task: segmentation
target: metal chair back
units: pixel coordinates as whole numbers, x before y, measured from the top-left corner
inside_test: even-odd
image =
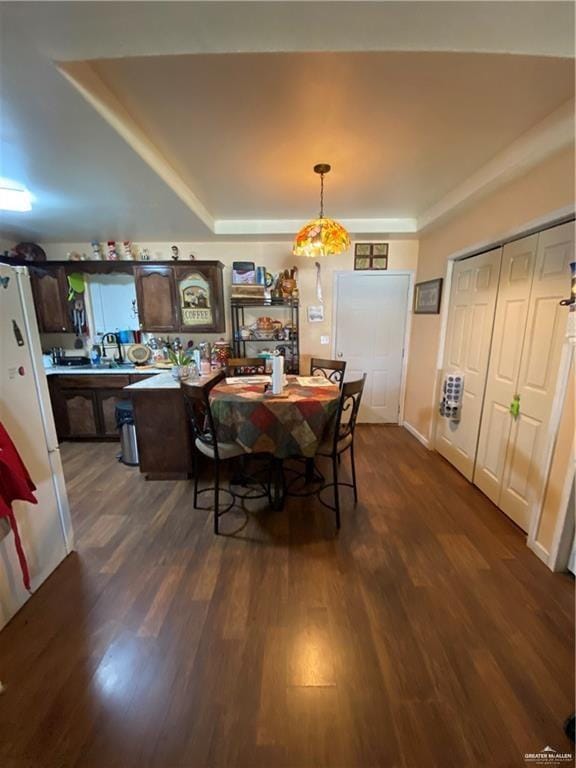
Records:
[[[224,371],[221,371],[204,384],[183,384],[182,389],[184,394],[186,407],[194,441],[197,439],[212,448],[214,452],[215,459],[218,460],[218,446],[215,425],[210,405],[209,395],[211,390],[226,377]]]
[[[342,388],[346,366],[346,361],[316,358],[312,358],[310,365],[310,376],[319,375],[323,376],[335,384]]]
[[[336,419],[336,425],[334,431],[334,438],[333,451],[337,451],[338,442],[350,435],[353,437],[362,396],[367,374],[364,373],[362,379],[343,383]]]
[[[231,358],[227,361],[226,370],[226,376],[245,376],[265,373],[265,361],[263,358],[255,357],[247,357],[245,358]]]

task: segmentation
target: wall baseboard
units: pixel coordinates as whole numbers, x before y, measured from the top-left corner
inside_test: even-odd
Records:
[[[405,421],[400,425],[404,428],[421,443],[429,450],[431,450],[430,442],[428,438],[425,437],[417,430],[411,425]]]
[[[545,563],[549,568],[549,553],[540,542],[533,540],[535,541],[527,541],[527,545],[541,561]]]

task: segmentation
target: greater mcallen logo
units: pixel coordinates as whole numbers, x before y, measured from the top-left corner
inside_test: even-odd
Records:
[[[549,746],[545,746],[539,753],[525,753],[524,758],[527,763],[531,765],[545,765],[552,766],[572,763],[573,757],[572,753],[562,753]]]

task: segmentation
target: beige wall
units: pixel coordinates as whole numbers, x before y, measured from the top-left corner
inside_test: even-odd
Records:
[[[514,180],[423,233],[420,237],[417,277],[417,281],[446,276],[448,258],[466,249],[472,249],[482,242],[488,244],[515,230],[519,230],[530,222],[574,203],[574,148],[555,154],[526,174]],[[441,315],[414,315],[412,322],[404,416],[406,422],[425,438],[430,439],[436,403],[434,399],[440,331]],[[443,302],[447,302],[447,296],[443,296]]]
[[[331,337],[332,327],[332,295],[335,270],[353,270],[353,246],[347,253],[323,259],[321,263],[322,284],[325,310],[325,319],[323,323],[308,323],[306,317],[306,306],[318,304],[316,296],[316,271],[313,260],[294,256],[291,251],[292,241],[263,243],[262,242],[241,242],[189,243],[136,243],[139,248],[148,248],[153,259],[170,259],[170,245],[177,244],[182,260],[194,254],[197,259],[218,260],[225,264],[224,281],[227,299],[231,280],[231,265],[233,261],[247,260],[266,267],[272,274],[294,265],[298,266],[298,281],[301,305],[300,321],[301,325],[301,362],[305,371],[309,356],[330,356],[332,344],[320,345],[320,336],[327,335]],[[373,241],[384,240],[389,243],[389,270],[416,270],[418,257],[418,241],[414,239],[391,240],[387,238],[374,236]],[[69,252],[76,251],[90,256],[90,243],[41,243],[49,260],[66,259]],[[47,346],[62,342],[51,337]],[[230,317],[227,309],[227,328],[230,335]],[[203,335],[207,340],[218,337]]]

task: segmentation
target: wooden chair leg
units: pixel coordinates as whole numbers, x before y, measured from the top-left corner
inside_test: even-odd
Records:
[[[352,441],[350,448],[350,454],[352,474],[354,499],[356,505],[358,501],[357,487],[356,474],[355,462],[354,451],[354,445]]]
[[[272,488],[273,480],[273,460],[271,456],[268,461],[267,470],[267,486],[268,502],[271,509],[273,506]]]
[[[215,460],[214,495],[214,532],[216,535],[219,534],[219,481],[220,477],[219,466],[219,462]]]
[[[198,475],[199,465],[198,456],[198,452],[195,446],[192,446],[192,457],[193,463],[194,483],[193,506],[196,510],[198,501]]]
[[[334,501],[335,511],[336,527],[339,531],[340,527],[340,513],[339,496],[338,473],[338,458],[335,453],[332,458],[333,471],[334,493]]]

